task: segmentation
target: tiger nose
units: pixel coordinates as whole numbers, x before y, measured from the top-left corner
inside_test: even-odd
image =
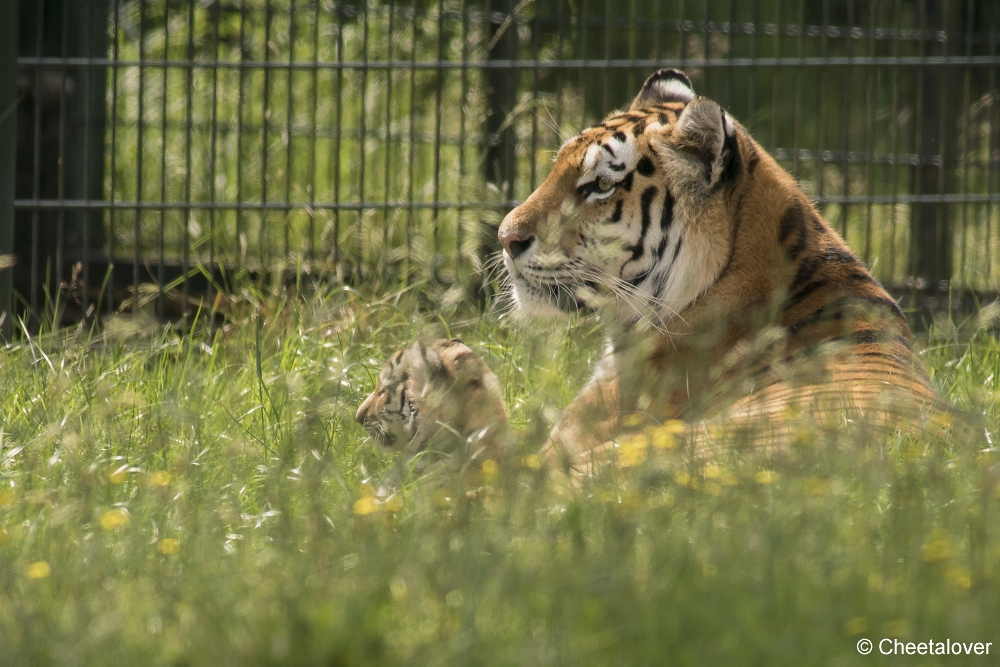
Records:
[[[531,245],[536,237],[530,235],[523,239],[518,233],[505,233],[501,231],[498,234],[499,241],[511,258],[515,259],[526,251]]]

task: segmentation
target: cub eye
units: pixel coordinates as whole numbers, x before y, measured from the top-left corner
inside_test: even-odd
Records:
[[[602,193],[608,192],[614,188],[615,183],[604,177],[602,177],[597,180],[596,184],[596,188],[597,192]]]

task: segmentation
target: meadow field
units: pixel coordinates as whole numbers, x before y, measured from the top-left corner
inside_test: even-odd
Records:
[[[296,297],[246,292],[233,306],[225,326],[209,327],[207,313],[184,333],[132,316],[112,318],[99,330],[82,327],[27,335],[0,350],[0,617],[0,655],[4,664],[63,665],[444,664],[737,665],[994,664],[997,657],[878,656],[879,640],[993,642],[991,656],[1000,651],[1000,454],[993,443],[1000,424],[1000,342],[989,332],[991,308],[969,323],[940,323],[920,345],[937,385],[972,421],[971,435],[942,444],[895,438],[867,441],[825,433],[780,459],[731,467],[678,465],[671,474],[644,464],[610,470],[572,490],[554,482],[535,453],[560,410],[584,381],[602,340],[596,320],[578,319],[542,327],[517,324],[499,308],[483,314],[425,284],[377,297],[351,289],[318,285]],[[353,416],[387,354],[410,340],[440,335],[458,336],[484,355],[501,380],[522,450],[512,462],[463,475],[412,477],[390,499],[374,497],[375,481],[394,464],[374,451]],[[860,655],[855,645],[864,637],[876,642],[874,655]]]

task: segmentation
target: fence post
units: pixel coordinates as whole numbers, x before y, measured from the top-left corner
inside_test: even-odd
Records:
[[[21,38],[13,40],[13,48],[25,57],[72,58],[78,61],[49,67],[23,67],[20,93],[23,97],[16,114],[18,157],[16,167],[16,198],[25,199],[98,201],[103,200],[106,110],[106,69],[86,62],[89,58],[107,58],[109,0],[20,0],[20,22]],[[84,282],[89,281],[90,263],[103,258],[104,234],[103,211],[61,207],[55,210],[17,210],[14,250],[19,262],[14,275],[14,288],[25,297],[36,315],[43,313],[45,290],[57,291],[70,277],[73,264],[82,263]]]
[[[516,139],[513,124],[508,117],[516,107],[519,72],[509,68],[488,68],[486,72],[487,102],[486,133],[488,142],[484,167],[485,182],[495,184],[503,201],[509,201],[514,198],[515,188],[516,161],[515,148]],[[487,54],[488,61],[517,59],[517,28],[513,15],[515,8],[513,0],[501,0],[497,3],[502,11],[490,12],[487,16],[492,47]],[[484,241],[480,247],[480,257],[485,259],[487,255],[500,251],[499,243],[495,237]]]
[[[0,338],[9,339],[12,331],[13,267],[2,268],[13,253],[14,205],[14,184],[16,153],[17,88],[16,83],[17,31],[17,18],[18,0],[10,0],[5,19],[0,22],[0,257],[3,261],[0,265]]]
[[[939,66],[923,65],[918,75],[921,79],[920,97],[916,101],[919,115],[918,134],[920,163],[914,168],[914,190],[918,195],[939,196],[954,192],[956,166],[952,163],[958,154],[956,145],[959,135],[959,123],[962,113],[962,97],[956,82]],[[929,322],[933,313],[946,303],[954,265],[954,230],[958,227],[952,223],[950,206],[945,203],[921,203],[916,205],[912,220],[912,267],[915,289],[920,298],[916,325],[921,328]],[[964,25],[962,3],[932,3],[926,5],[925,24],[929,32],[938,30],[950,35],[959,34]],[[928,46],[924,51],[924,56],[952,56],[961,54],[959,38]],[[929,164],[923,160],[934,153],[940,157],[940,164]]]

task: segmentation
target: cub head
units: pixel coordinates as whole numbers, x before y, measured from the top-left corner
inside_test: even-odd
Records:
[[[690,80],[678,70],[664,69],[652,75],[627,110],[609,115],[600,125],[585,130],[562,145],[549,176],[527,199],[504,218],[498,233],[517,306],[529,315],[544,316],[579,310],[610,309],[623,323],[633,323],[649,314],[665,322],[688,306],[718,278],[731,254],[734,194],[744,169],[737,124],[713,101],[694,94]]]
[[[507,416],[498,379],[479,356],[458,339],[440,339],[428,346],[419,341],[394,353],[381,369],[374,391],[363,401],[355,416],[370,436],[378,449],[387,453],[405,452],[409,457],[424,451],[433,439],[436,448],[459,439],[463,445],[478,449],[506,426]]]

